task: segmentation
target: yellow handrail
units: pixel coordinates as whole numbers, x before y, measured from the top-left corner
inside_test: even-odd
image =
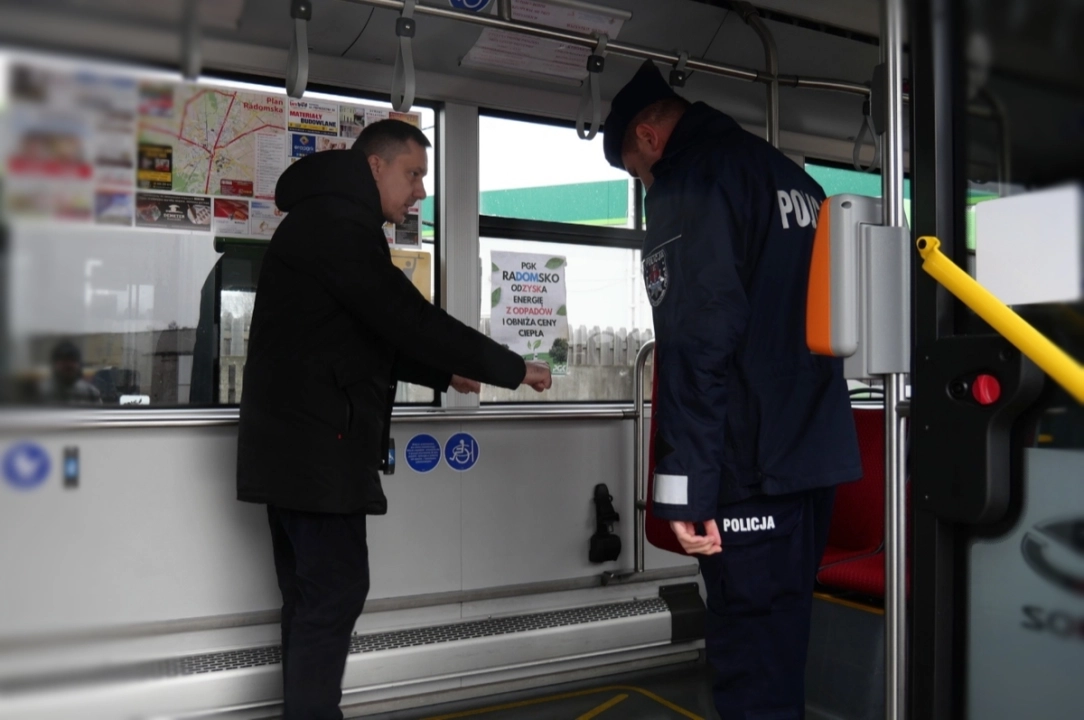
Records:
[[[991,326],[1064,388],[1079,402],[1084,404],[1084,368],[956,265],[940,251],[940,241],[935,237],[926,236],[919,239],[917,243],[919,253],[923,259],[923,269]]]

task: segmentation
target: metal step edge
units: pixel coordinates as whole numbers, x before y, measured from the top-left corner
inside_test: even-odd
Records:
[[[524,633],[670,612],[666,602],[658,597],[646,599],[612,603],[562,610],[469,621],[355,636],[351,639],[350,654],[357,655]],[[281,663],[281,645],[265,646],[132,663],[71,672],[18,677],[0,678],[0,694],[10,696],[45,692],[73,687],[99,684],[162,680],[257,668]]]

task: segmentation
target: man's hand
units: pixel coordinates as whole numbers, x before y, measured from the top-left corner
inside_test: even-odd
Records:
[[[672,529],[684,550],[689,554],[708,555],[716,554],[722,551],[721,537],[715,520],[704,521],[705,536],[697,536],[694,523],[677,521],[670,523]]]
[[[548,389],[552,386],[552,378],[549,366],[543,362],[532,361],[526,363],[526,374],[521,384],[531,386],[536,392],[542,392]]]
[[[451,379],[450,386],[460,393],[465,394],[476,394],[480,393],[481,387],[481,383],[454,374]]]

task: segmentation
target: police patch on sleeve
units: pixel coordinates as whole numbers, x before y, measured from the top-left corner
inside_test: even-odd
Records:
[[[669,282],[668,268],[666,260],[665,247],[661,247],[643,259],[642,263],[647,295],[652,306],[658,306],[664,298],[668,288]]]

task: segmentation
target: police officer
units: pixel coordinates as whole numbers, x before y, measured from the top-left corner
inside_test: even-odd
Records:
[[[604,126],[604,152],[610,164],[642,180],[646,188],[647,233],[641,258],[657,341],[658,385],[653,401],[657,425],[653,512],[668,522],[687,553],[698,555],[708,595],[707,653],[715,672],[714,699],[721,718],[788,720],[804,717],[804,675],[814,581],[827,538],[835,486],[862,476],[857,440],[840,360],[811,355],[805,341],[806,289],[818,209],[825,195],[816,182],[789,158],[718,110],[678,97],[649,60],[614,99]]]
[[[479,381],[513,389],[523,384],[542,392],[551,385],[548,365],[528,362],[430,304],[394,264],[382,228],[385,221],[402,224],[411,206],[425,197],[423,181],[428,169],[427,139],[419,129],[395,119],[367,125],[351,150],[329,150],[301,159],[280,176],[275,203],[288,214],[268,245],[258,281],[240,411],[237,476],[238,499],[267,505],[275,567],[282,596],[282,661],[286,720],[339,720],[342,680],[351,634],[369,591],[366,515],[385,515],[388,505],[378,477],[389,451],[388,436],[397,381],[417,383],[442,391],[478,392]]]

